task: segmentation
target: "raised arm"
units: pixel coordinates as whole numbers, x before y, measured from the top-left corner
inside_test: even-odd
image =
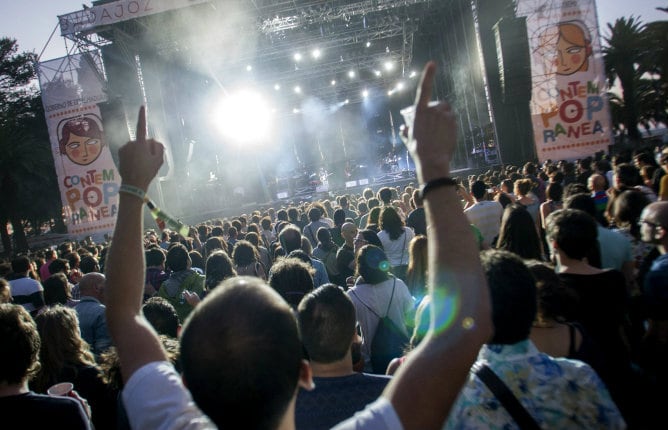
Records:
[[[144,273],[144,253],[142,236],[143,224],[143,198],[128,192],[121,192],[116,226],[106,265],[106,313],[108,328],[119,355],[123,378],[126,382],[134,372],[149,362],[168,360],[158,337],[141,312],[142,299],[145,280]],[[146,119],[145,110],[142,106],[139,112],[136,140],[126,143],[119,151],[119,170],[122,180],[122,188],[137,189],[145,192],[162,164],[164,148],[159,142],[146,138]]]
[[[489,295],[476,244],[468,222],[464,214],[455,186],[447,185],[430,189],[424,198],[429,240],[429,291],[432,296],[431,307],[432,322],[429,334],[401,367],[383,395],[390,400],[406,430],[425,430],[441,428],[462,386],[481,346],[491,337],[492,327]],[[436,67],[431,61],[425,68],[416,97],[416,111],[414,124],[410,124],[407,144],[415,162],[418,179],[421,185],[450,175],[449,164],[456,145],[456,120],[450,106],[445,102],[429,107]]]

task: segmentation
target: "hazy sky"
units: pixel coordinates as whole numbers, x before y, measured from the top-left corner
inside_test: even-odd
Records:
[[[82,9],[82,3],[90,5],[91,1],[73,0],[0,0],[2,11],[0,15],[0,36],[8,36],[18,40],[20,49],[34,51],[39,54],[46,44],[58,21],[57,16]],[[668,0],[598,0],[597,4],[601,34],[606,35],[605,23],[614,21],[617,17],[634,15],[639,16],[646,22],[658,20],[668,20],[668,13],[661,12],[654,9],[658,6],[668,7]],[[64,56],[66,52],[64,40],[59,35],[57,30],[43,55],[43,60]]]

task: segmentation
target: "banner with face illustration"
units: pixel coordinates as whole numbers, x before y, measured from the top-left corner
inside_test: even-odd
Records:
[[[605,97],[606,90],[605,71],[601,50],[595,4],[595,0],[519,0],[517,15],[526,16],[531,57],[532,89],[531,112],[536,150],[539,161],[584,158],[602,150],[607,151],[613,140],[608,103]]]
[[[39,74],[42,96],[63,206],[63,216],[70,236],[79,237],[112,232],[115,225],[120,177],[104,138],[103,125],[98,104],[106,101],[103,85],[104,79],[98,52],[89,52],[40,63]]]

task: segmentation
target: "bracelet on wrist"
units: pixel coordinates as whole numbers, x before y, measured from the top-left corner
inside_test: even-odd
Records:
[[[423,200],[428,193],[437,188],[445,186],[458,186],[457,181],[450,177],[442,177],[427,182],[421,186],[420,191],[420,195]]]
[[[146,198],[146,192],[142,189],[138,187],[131,185],[125,184],[121,184],[120,189],[119,187],[119,192],[134,196],[142,200],[143,202]]]

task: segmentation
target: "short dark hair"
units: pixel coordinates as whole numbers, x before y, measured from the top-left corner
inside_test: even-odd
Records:
[[[157,333],[174,338],[178,337],[179,318],[174,306],[168,301],[161,297],[150,297],[145,303],[142,308],[142,311],[145,317],[153,327]]]
[[[81,259],[79,267],[82,273],[85,274],[94,272],[98,272],[100,270],[99,263],[96,257],[92,255],[87,255]]]
[[[166,261],[166,257],[164,251],[160,248],[155,247],[145,251],[146,265],[147,267],[154,266],[160,266]]]
[[[44,301],[47,306],[58,304],[66,305],[71,296],[69,289],[68,280],[66,276],[62,273],[57,273],[52,275],[43,282],[44,293]]]
[[[392,196],[392,192],[390,188],[388,187],[382,187],[378,192],[378,199],[382,202],[386,204],[388,204],[391,200]]]
[[[471,188],[471,192],[476,199],[478,200],[483,199],[487,191],[487,187],[485,183],[479,180],[472,183]]]
[[[597,245],[597,226],[596,222],[592,216],[579,209],[562,209],[551,213],[546,220],[547,226],[547,236],[549,240],[555,240],[559,248],[570,258],[581,260],[587,256],[592,248]]]
[[[298,307],[298,320],[303,344],[311,360],[321,363],[331,363],[342,359],[350,349],[356,322],[355,307],[351,300],[341,287],[333,284],[325,284],[305,296],[301,301]]]
[[[336,226],[337,225],[341,225],[345,223],[346,217],[346,212],[342,209],[336,209],[334,212],[333,216],[333,220]]]
[[[18,256],[11,261],[12,272],[17,273],[23,273],[29,271],[31,267],[31,262],[29,258],[24,255],[20,255],[22,256]]]
[[[299,379],[302,356],[302,346],[299,338],[297,322],[291,309],[279,295],[258,278],[250,277],[235,277],[224,282],[196,307],[184,326],[181,339],[181,359],[184,379],[197,406],[221,428],[267,429],[277,427],[292,399]],[[253,406],[253,414],[248,413],[249,404]]]
[[[482,266],[486,276],[492,304],[492,319],[494,326],[494,334],[490,343],[495,344],[513,344],[527,339],[537,312],[536,289],[535,282],[528,268],[520,258],[512,253],[505,251],[492,250],[481,253]]]
[[[66,270],[67,265],[69,265],[69,261],[65,259],[61,258],[57,258],[59,259],[54,260],[49,264],[48,269],[51,275],[52,274],[53,274],[61,272]]]
[[[285,301],[295,308],[302,299],[304,295],[312,291],[314,287],[313,275],[315,271],[311,265],[296,256],[291,252],[289,256],[278,260],[272,267],[268,282],[271,287],[278,292]]]
[[[190,261],[190,257],[187,249],[184,245],[180,244],[175,244],[169,248],[166,258],[167,265],[172,271],[176,272],[186,270]]]
[[[21,383],[29,376],[38,370],[38,356],[41,343],[35,322],[23,306],[10,304],[0,304],[0,348],[3,352],[0,356],[0,382],[11,384]]]

